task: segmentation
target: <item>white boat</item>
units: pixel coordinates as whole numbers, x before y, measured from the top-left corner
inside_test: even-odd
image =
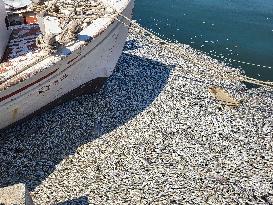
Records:
[[[28,0],[0,0],[0,56],[2,60],[0,64],[0,129],[4,128],[29,116],[46,107],[53,104],[63,97],[67,96],[78,91],[78,89],[88,85],[90,89],[96,89],[101,86],[103,81],[112,74],[119,57],[121,53],[128,34],[128,28],[121,23],[117,18],[121,18],[118,13],[131,18],[132,11],[134,3],[132,0],[50,0],[33,4]],[[83,6],[86,10],[83,14]],[[100,13],[95,11],[99,9]]]

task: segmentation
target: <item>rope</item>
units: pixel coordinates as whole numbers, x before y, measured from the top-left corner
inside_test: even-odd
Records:
[[[187,60],[194,64],[195,66],[203,68],[205,67],[211,69],[219,75],[211,74],[203,71],[204,75],[222,79],[223,80],[236,81],[245,82],[256,85],[272,89],[273,87],[273,82],[259,80],[254,78],[249,77],[245,75],[239,74],[234,72],[232,73],[223,72],[225,67],[222,65],[218,65],[223,69],[219,69],[219,67],[205,65],[204,62],[199,62],[196,56],[191,55],[182,50],[180,45],[163,40],[152,32],[144,28],[134,21],[125,16],[110,5],[105,6],[103,2],[98,2],[94,7],[91,3],[81,9],[81,15],[76,15],[76,10],[74,9],[74,15],[65,16],[56,11],[56,5],[59,4],[65,5],[65,1],[55,0],[52,2],[48,2],[48,6],[42,5],[37,5],[33,7],[38,11],[42,11],[57,17],[61,19],[76,19],[78,22],[81,18],[83,23],[85,19],[90,18],[90,21],[87,23],[91,23],[95,14],[97,18],[103,14],[105,15],[107,7],[112,9],[115,15],[115,19],[120,22],[124,25],[132,30],[136,31],[142,35],[149,35],[149,39],[151,42],[164,47],[165,48],[179,56],[183,57],[183,59]],[[63,44],[68,41],[73,40],[76,30],[76,26],[73,24],[72,28],[75,27],[73,31],[69,32],[69,21],[64,21],[62,26],[64,31],[60,35],[61,39],[65,34],[69,33],[70,35],[68,38],[63,40]],[[196,72],[192,70],[186,70],[184,67],[176,66],[186,73],[190,73],[196,77],[200,77],[203,78],[200,73],[202,71]],[[91,7],[96,8],[100,11],[93,14],[90,14]],[[76,5],[84,3],[84,1],[75,1]],[[49,55],[47,55],[35,62],[44,60]],[[128,24],[119,19],[119,17],[124,18],[128,23]],[[30,66],[26,66],[26,68],[22,69],[21,72],[25,70]],[[240,62],[242,61],[231,60],[235,62]],[[258,67],[268,67],[266,66],[260,66]],[[103,9],[105,12],[101,12]],[[241,63],[249,64],[245,62]],[[256,65],[255,63],[251,65]]]
[[[220,53],[220,54],[215,51],[216,50],[209,51],[211,52],[206,52],[202,50],[201,52],[206,54],[210,56],[216,57],[220,59],[220,61],[222,61],[227,64],[229,63],[225,61],[234,62],[235,62],[242,65],[255,66],[257,67],[255,68],[263,68],[272,69],[273,67],[271,66],[266,65],[256,64],[252,62],[248,62],[234,59],[228,57]],[[173,40],[167,37],[163,34],[157,33],[151,30],[150,30],[153,34],[161,38],[162,39],[166,39],[170,42],[168,43],[180,43],[176,40]],[[204,41],[204,43],[210,43],[208,41]],[[205,46],[206,45],[202,45],[201,48]],[[211,42],[215,42],[214,41],[210,41]],[[193,43],[195,42],[190,42]]]
[[[191,56],[185,53],[183,53],[183,51],[179,45],[175,44],[173,44],[167,41],[160,38],[153,33],[144,28],[134,21],[133,21],[119,12],[116,11],[118,15],[119,16],[127,20],[132,25],[136,27],[135,29],[139,29],[143,35],[147,34],[151,36],[150,40],[154,43],[156,43],[166,47],[170,49],[176,54],[181,55],[186,59],[190,60],[193,63],[198,66],[204,67],[204,63],[199,62]],[[208,67],[221,75],[223,79],[228,79],[232,81],[238,81],[245,82],[256,85],[272,89],[273,87],[273,82],[268,81],[264,81],[249,77],[241,74],[231,75],[228,73],[223,74],[223,70],[218,70],[220,69],[212,66]],[[134,28],[117,18],[116,18],[118,21],[122,23],[129,28]]]
[[[230,58],[227,57],[222,54],[218,54],[217,52],[213,52],[217,54],[213,54],[209,52],[207,52],[201,51],[204,53],[208,55],[216,57],[221,59],[225,59],[223,61],[226,63],[231,62],[235,62],[242,65],[255,66],[257,67],[255,68],[263,68],[272,69],[272,66],[269,66],[263,65],[247,62],[234,59]],[[226,62],[227,61],[229,62]]]
[[[116,10],[113,6],[108,5],[101,6],[105,3],[101,2],[97,2],[96,6],[94,6],[98,9],[101,9],[109,7],[119,16],[127,20],[130,24],[135,26],[135,30],[137,28],[141,31],[144,36],[146,32],[146,34],[150,35],[150,40],[154,43],[162,45],[166,48],[167,48],[174,52],[175,54],[180,55],[185,59],[187,59],[193,63],[197,66],[202,67],[204,66],[204,63],[200,63],[194,58],[181,50],[180,46],[176,44],[173,44],[167,41],[160,38],[153,33],[144,28],[137,23],[133,21]],[[273,88],[273,82],[264,81],[253,78],[240,74],[231,75],[230,73],[226,73],[222,72],[222,70],[217,67],[211,66],[208,67],[212,70],[213,70],[220,75],[224,79],[228,79],[232,81],[236,80],[238,81],[245,82],[265,87],[269,88]],[[91,17],[93,17],[93,15],[88,15],[88,10],[90,13],[90,5],[85,5],[85,7],[80,7],[83,8],[82,13],[85,12],[86,14],[84,15],[73,15],[73,17],[70,16],[69,18],[77,19],[81,19]],[[54,0],[53,3],[49,4],[47,8],[45,10],[55,16],[59,18],[65,18],[65,16],[60,14],[58,14],[54,11],[49,11],[53,9],[48,8],[54,6],[58,3],[61,4],[65,4],[65,3],[59,0]],[[264,66],[243,62],[241,63],[249,65],[255,65],[259,67],[263,67],[272,68],[268,66]],[[116,20],[120,21],[122,23],[126,26],[130,28],[130,25],[127,24],[116,17]],[[85,1],[76,1],[77,6]],[[234,62],[241,62],[241,61],[229,59],[230,60]],[[74,38],[68,38],[68,40],[63,41],[66,42]],[[64,35],[64,31],[60,36],[62,37]],[[63,26],[67,28],[67,25]],[[218,57],[220,56],[215,56]]]

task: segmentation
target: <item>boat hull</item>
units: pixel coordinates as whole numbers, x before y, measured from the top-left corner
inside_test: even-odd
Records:
[[[98,89],[94,83],[99,82],[111,75],[121,53],[128,34],[128,28],[120,22],[116,20],[102,33],[85,46],[75,51],[68,57],[62,60],[49,68],[44,72],[37,74],[31,81],[10,93],[0,98],[0,130],[19,121],[51,104],[69,93],[76,93],[72,91],[78,90],[85,85],[92,83],[91,89],[92,88]],[[131,17],[133,5],[133,1],[128,4],[128,5],[122,14]],[[102,83],[98,83],[99,87]]]

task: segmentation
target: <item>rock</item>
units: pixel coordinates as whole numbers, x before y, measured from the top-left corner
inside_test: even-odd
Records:
[[[30,195],[27,189],[24,184],[19,184],[15,185],[3,188],[0,188],[0,204],[3,205],[34,205]]]

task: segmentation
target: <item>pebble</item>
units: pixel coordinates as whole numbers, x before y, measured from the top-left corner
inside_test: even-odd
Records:
[[[180,44],[182,50],[202,62],[204,66],[196,67],[189,61],[158,45],[151,44],[148,36],[140,36],[131,30],[125,47],[114,72],[99,93],[82,96],[61,105],[1,133],[0,150],[0,187],[21,182],[26,183],[36,205],[65,204],[265,204],[272,203],[273,189],[272,183],[273,145],[273,92],[265,88],[249,89],[239,82],[224,81],[217,78],[218,73],[208,67],[221,65],[223,72],[240,72],[236,69],[224,66],[216,60],[197,51],[186,45]],[[235,109],[224,107],[209,94],[208,89],[212,86],[218,86],[225,89],[241,102],[241,106]],[[199,76],[191,75],[192,71],[200,72]]]

